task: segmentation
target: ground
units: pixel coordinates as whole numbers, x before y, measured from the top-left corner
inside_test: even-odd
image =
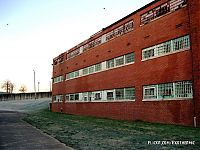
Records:
[[[50,99],[45,99],[41,100],[27,100],[0,102],[0,110],[5,110],[0,113],[0,125],[1,129],[0,138],[0,146],[5,145],[5,141],[1,140],[6,139],[4,135],[7,130],[11,137],[12,135],[11,142],[14,138],[18,141],[24,141],[20,139],[25,132],[30,133],[25,140],[28,143],[27,139],[31,139],[31,135],[36,135],[31,133],[29,127],[25,127],[20,125],[15,124],[15,119],[19,118],[23,118],[23,120],[31,124],[27,126],[33,125],[45,133],[49,134],[52,137],[57,139],[66,145],[75,149],[80,150],[115,150],[150,149],[154,150],[156,149],[160,150],[161,149],[174,150],[178,149],[185,150],[200,150],[200,128],[187,127],[181,126],[169,125],[154,123],[150,123],[138,121],[134,122],[126,121],[121,121],[91,117],[70,115],[60,113],[56,113],[49,111],[48,106]],[[9,126],[5,123],[7,119],[8,122],[9,115],[14,117]],[[40,140],[35,140],[36,143],[35,146],[42,141],[49,137],[46,137]],[[21,132],[22,129],[27,129],[30,131]],[[19,123],[25,123],[21,119]],[[13,111],[18,111],[16,115]],[[22,142],[20,143],[24,146]],[[32,140],[34,141],[34,137]],[[17,144],[15,147],[17,148]]]
[[[38,149],[47,150],[72,150],[72,148],[68,147],[64,144],[39,130],[22,120],[27,114],[28,113],[35,112],[42,109],[47,108],[49,103],[50,99],[44,99],[42,100],[36,100],[4,101],[0,101],[0,150],[40,150]]]

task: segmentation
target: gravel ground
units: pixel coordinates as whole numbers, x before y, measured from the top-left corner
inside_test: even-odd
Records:
[[[40,99],[34,100],[36,99],[22,100],[18,100],[4,101],[0,101],[0,110],[12,111],[16,111],[21,112],[28,113],[39,110],[46,108],[50,107],[49,106],[50,101],[51,103],[51,98],[42,98],[44,99]]]

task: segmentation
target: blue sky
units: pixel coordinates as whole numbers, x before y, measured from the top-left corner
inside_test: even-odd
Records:
[[[51,81],[52,71],[52,59],[61,53],[69,49],[83,41],[89,38],[89,37],[103,28],[115,22],[152,1],[152,0],[135,1],[133,0],[62,0],[0,0],[0,65],[1,69],[0,76],[0,85],[4,81],[8,79],[15,83],[16,87],[14,92],[18,92],[19,87],[23,84],[27,86],[29,92],[33,92],[33,68],[36,72],[36,82],[40,82],[40,91],[49,91],[49,82]]]

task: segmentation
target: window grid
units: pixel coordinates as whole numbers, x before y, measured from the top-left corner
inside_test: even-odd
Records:
[[[102,64],[100,63],[98,64],[96,64],[95,67],[95,72],[100,71],[101,71],[102,67]]]
[[[124,63],[124,56],[119,56],[121,57],[115,58],[115,65],[118,66],[125,64]]]
[[[166,14],[174,11],[179,9],[180,8],[181,8],[187,4],[187,0],[171,0],[147,12],[142,15],[141,16],[141,25],[147,24],[148,23],[154,20],[155,19],[165,15]]]
[[[124,89],[116,89],[115,92],[116,96],[116,100],[120,100],[124,99]]]
[[[129,63],[134,62],[134,53],[130,53],[130,54],[125,55],[125,63]]]
[[[129,100],[135,100],[135,88],[121,88],[119,89],[115,89],[99,91],[85,92],[81,93],[67,94],[65,96],[65,102],[82,101],[88,102],[93,101],[113,101],[117,100],[116,101],[120,100],[124,101]]]
[[[89,74],[93,73],[94,71],[94,66],[90,66],[89,69]]]
[[[82,45],[78,45],[75,47],[80,47],[78,48],[73,51],[68,53],[67,55],[67,59],[70,59],[82,53],[91,48],[96,47],[115,38],[120,36],[133,30],[134,28],[134,22],[135,21],[131,20],[127,22],[119,27],[118,27],[107,33],[106,33],[99,37],[93,40],[88,43],[83,42],[85,43]],[[55,61],[54,65],[58,64],[57,63],[57,61]],[[96,35],[100,32],[95,33],[97,34],[93,34]]]
[[[114,59],[112,59],[107,61],[106,62],[106,67],[107,69],[115,67],[114,66]]]
[[[83,71],[83,75],[87,75],[88,73],[88,68],[84,68]]]
[[[144,86],[144,93],[143,96],[144,94],[144,99],[156,99],[157,97],[157,86],[155,85],[152,85],[148,86]]]
[[[183,50],[185,49],[189,49],[190,47],[190,42],[189,37],[190,39],[189,35],[185,35],[187,36],[180,37],[176,39],[170,40],[166,42],[150,47],[142,50],[142,58],[143,60],[155,57],[156,56],[161,56],[165,54],[169,54],[170,52]]]
[[[128,64],[134,62],[134,53],[130,53],[116,58],[111,59],[107,61],[105,61],[106,63],[106,68],[108,69],[120,66],[126,64]],[[104,62],[101,62],[101,63],[90,66],[73,72],[66,74],[66,79],[71,79],[79,77],[82,75],[86,75],[101,71],[102,71],[102,63]]]
[[[179,82],[175,83],[175,96],[179,98],[186,98],[187,97],[192,98],[193,97],[192,94],[193,96],[192,89],[192,82],[190,81],[181,81],[183,82]]]
[[[143,89],[143,98],[146,99],[164,99],[181,98],[193,98],[192,86],[192,82],[190,81],[179,81],[181,82],[167,83],[155,85],[144,86]],[[156,93],[157,90],[157,95]]]
[[[134,100],[135,98],[135,88],[125,88],[125,99],[128,100]]]
[[[174,97],[173,93],[174,95],[173,88],[173,83],[167,83],[163,84],[159,84],[158,87],[158,98],[173,98]]]

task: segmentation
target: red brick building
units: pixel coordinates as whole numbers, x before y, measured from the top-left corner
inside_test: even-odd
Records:
[[[157,122],[173,124],[187,125],[191,126],[195,125],[200,126],[200,46],[200,4],[199,0],[156,0],[123,18],[98,32],[78,45],[56,57],[53,61],[53,91],[52,110],[56,112],[63,112],[69,114],[85,115],[124,120],[140,120],[152,122]]]

